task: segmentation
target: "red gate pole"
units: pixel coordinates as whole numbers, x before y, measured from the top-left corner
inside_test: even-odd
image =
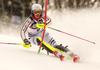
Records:
[[[47,10],[47,0],[45,0],[45,18],[44,29],[41,42],[40,45],[38,52],[39,54],[42,46],[42,43],[44,38],[46,27],[46,22]]]

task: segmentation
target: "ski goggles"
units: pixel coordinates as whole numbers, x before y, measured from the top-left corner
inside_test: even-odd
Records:
[[[39,11],[34,11],[34,13],[35,15],[40,14],[41,14],[41,10]]]

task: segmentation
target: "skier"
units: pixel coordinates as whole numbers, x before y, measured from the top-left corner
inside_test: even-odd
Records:
[[[37,4],[33,4],[31,8],[31,13],[30,17],[27,18],[23,26],[21,31],[21,35],[22,39],[26,46],[27,45],[34,44],[39,46],[40,44],[43,32],[44,29],[43,28],[39,28],[36,26],[37,24],[40,25],[44,23],[45,15],[44,16],[43,11],[41,5]],[[42,41],[44,41],[42,45],[42,49],[43,47],[46,51],[47,49],[47,52],[51,53],[60,58],[61,58],[61,61],[64,57],[61,52],[69,53],[68,54],[69,56],[73,58],[76,58],[76,55],[69,50],[69,49],[64,47],[64,46],[57,44],[54,38],[46,31],[45,32],[44,40]],[[48,25],[52,23],[50,18],[47,16],[46,19],[46,25]],[[28,40],[26,37],[25,32],[28,31]],[[27,47],[27,46],[24,48],[29,48],[31,47]],[[78,60],[78,57],[77,58]]]

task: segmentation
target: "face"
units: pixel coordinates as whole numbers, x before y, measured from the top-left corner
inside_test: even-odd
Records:
[[[34,14],[35,18],[39,18],[41,13],[41,10],[36,10],[38,11],[34,11]]]
[[[40,16],[40,14],[34,14],[35,18],[39,18]]]

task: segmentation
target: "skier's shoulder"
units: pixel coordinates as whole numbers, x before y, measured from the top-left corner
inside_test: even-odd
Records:
[[[29,21],[33,21],[34,20],[31,15],[28,17]]]
[[[31,15],[27,18],[29,18],[31,22],[37,22]]]
[[[45,18],[45,14],[42,14],[42,18]],[[47,19],[52,19],[48,16],[47,14]]]

